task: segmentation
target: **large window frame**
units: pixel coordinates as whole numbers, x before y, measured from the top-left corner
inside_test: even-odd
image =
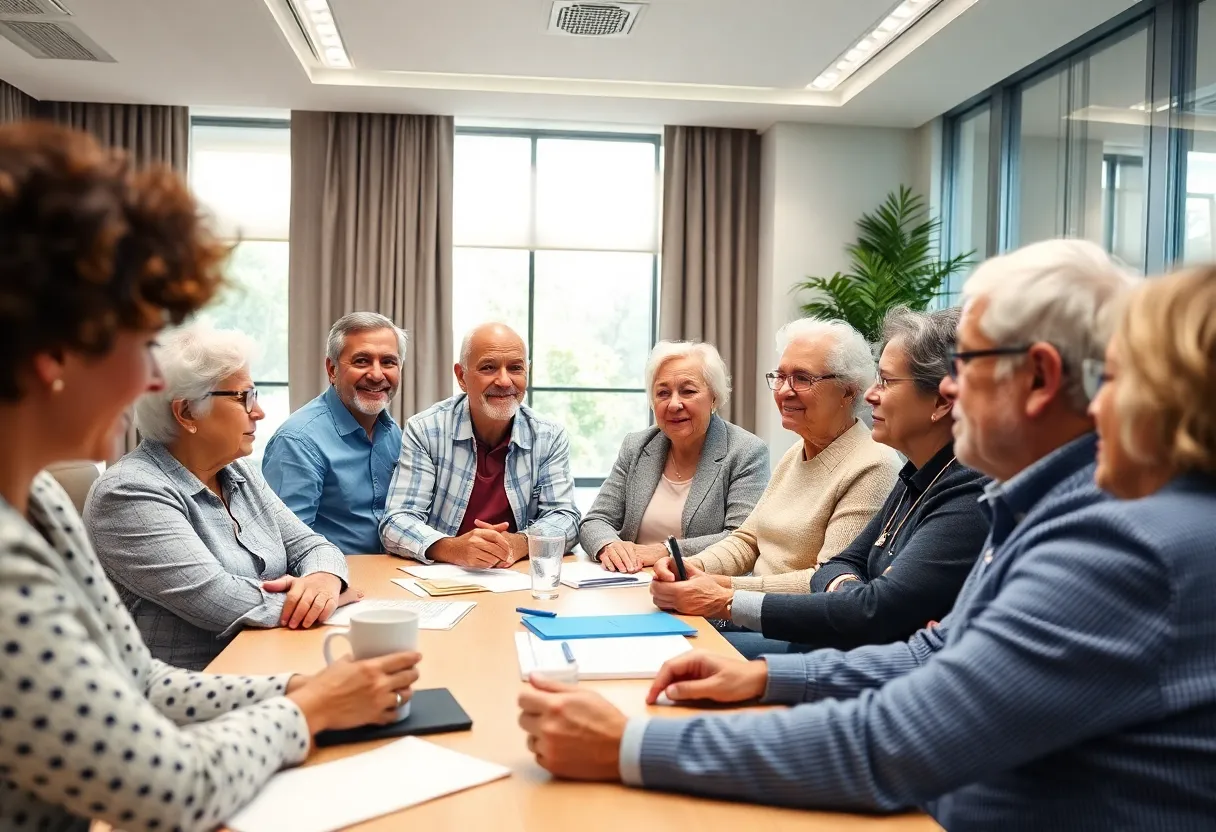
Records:
[[[584,140],[600,142],[629,142],[653,146],[655,176],[661,183],[662,147],[662,135],[654,133],[600,132],[536,129],[457,126],[455,130],[456,136],[475,136],[529,139],[531,146],[532,189],[535,193],[536,183],[538,147],[541,139]],[[530,367],[526,403],[531,407],[537,394],[564,393],[647,394],[647,390],[642,386],[579,386],[536,384],[532,382],[536,376],[535,367]],[[528,248],[528,284],[527,323],[525,339],[530,360],[535,362],[537,256],[539,249]],[[653,347],[658,338],[659,292],[660,269],[658,251],[651,255],[649,347]],[[606,477],[583,477],[575,476],[575,486],[579,488],[599,488]],[[641,428],[653,422],[653,414],[648,410],[647,423],[637,425]],[[456,248],[478,249],[482,247],[457,245]],[[661,195],[656,210],[661,212]]]
[[[236,131],[243,130],[283,130],[289,139],[290,119],[190,116],[191,158],[193,160],[195,128],[213,128]],[[262,242],[288,245],[290,241],[276,236],[272,237],[255,234],[247,234],[243,230],[231,235],[224,235],[224,242],[233,245]],[[288,392],[290,380],[262,378],[254,373],[253,383],[260,390],[270,390]],[[255,449],[255,457],[260,457],[265,442],[269,440],[271,432],[259,428],[258,439]]]
[[[955,194],[959,150],[955,138],[960,122],[981,107],[991,107],[987,240],[990,254],[1001,253],[1017,246],[1019,143],[1022,89],[1080,56],[1122,37],[1133,28],[1148,25],[1148,100],[1175,102],[1175,107],[1150,109],[1147,152],[1143,163],[1146,170],[1143,258],[1146,273],[1160,273],[1182,258],[1185,234],[1187,154],[1190,133],[1186,128],[1185,108],[1176,104],[1188,101],[1193,92],[1198,32],[1198,7],[1203,0],[1143,0],[1100,26],[951,110],[943,116],[943,188],[948,197],[944,221],[947,241],[952,239],[951,223],[957,222],[949,196]]]

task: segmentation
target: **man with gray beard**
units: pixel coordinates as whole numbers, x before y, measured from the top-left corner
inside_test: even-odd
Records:
[[[398,390],[407,334],[385,316],[370,312],[355,312],[338,319],[329,332],[325,365],[330,385],[325,392],[292,414],[275,433],[266,448],[261,469],[269,485],[300,520],[348,554],[381,552],[378,526],[384,514],[392,471],[401,447],[401,429],[386,410]]]
[[[525,344],[518,334],[504,324],[492,323],[473,328],[463,339],[455,375],[462,392],[408,419],[380,533],[386,551],[426,563],[439,562],[486,568],[509,566],[528,555],[525,528],[546,536],[565,537],[567,549],[575,544],[580,516],[573,499],[574,483],[570,473],[568,437],[561,426],[542,418],[524,404],[529,370]]]

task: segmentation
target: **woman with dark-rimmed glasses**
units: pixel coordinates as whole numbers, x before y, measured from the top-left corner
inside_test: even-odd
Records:
[[[356,599],[348,584],[344,554],[300,521],[264,481],[258,465],[249,461],[258,422],[264,417],[248,367],[254,345],[246,335],[194,325],[166,336],[158,353],[165,381],[163,389],[145,394],[135,404],[135,420],[142,437],[140,445],[101,475],[85,504],[84,519],[101,561],[133,615],[154,657],[188,669],[203,669],[243,627],[310,627],[324,622],[338,606]]]

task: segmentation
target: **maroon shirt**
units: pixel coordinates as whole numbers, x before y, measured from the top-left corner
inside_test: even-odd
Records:
[[[488,449],[485,444],[474,439],[477,461],[474,486],[457,534],[462,535],[474,529],[474,521],[479,519],[488,524],[509,523],[508,532],[517,532],[513,511],[508,501],[505,486],[505,463],[511,436],[509,432],[499,445]]]

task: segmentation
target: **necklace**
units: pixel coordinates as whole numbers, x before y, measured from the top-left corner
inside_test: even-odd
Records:
[[[921,500],[931,489],[936,482],[950,467],[956,460],[955,456],[938,472],[925,489],[910,506],[895,529],[891,532],[891,526],[898,515],[898,510],[903,502],[903,496],[897,505],[896,510],[888,520],[874,545],[881,548],[886,545],[889,539],[896,537]],[[905,491],[905,498],[909,491]]]

